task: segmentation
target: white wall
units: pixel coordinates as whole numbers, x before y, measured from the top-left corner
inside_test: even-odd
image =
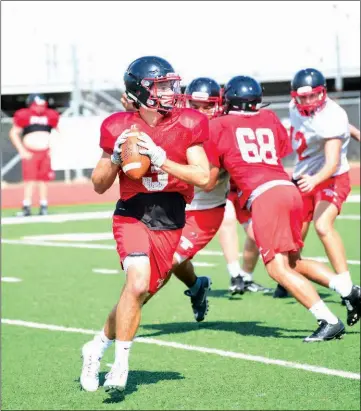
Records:
[[[124,70],[131,61],[142,55],[158,55],[168,59],[183,79],[183,84],[200,75],[210,76],[221,82],[227,81],[231,76],[239,74],[251,74],[262,80],[288,80],[298,69],[308,66],[316,66],[328,76],[335,76],[337,67],[335,48],[335,32],[339,32],[342,71],[343,75],[360,75],[360,3],[355,1],[267,1],[263,2],[247,1],[131,1],[107,2],[20,1],[2,3],[1,23],[2,29],[2,93],[56,90],[69,90],[73,77],[73,70],[70,45],[77,44],[80,78],[84,86],[92,82],[98,87],[108,85],[121,87]]]

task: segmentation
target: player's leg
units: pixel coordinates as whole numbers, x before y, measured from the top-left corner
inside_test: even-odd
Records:
[[[285,288],[289,293],[293,295],[296,300],[312,313],[319,323],[318,329],[311,335],[303,340],[306,342],[313,342],[330,340],[336,338],[341,338],[345,331],[344,325],[331,311],[326,305],[308,279],[294,270],[290,267],[288,253],[281,253],[276,255],[270,262],[266,264],[266,269],[271,277]]]
[[[336,273],[331,280],[329,285],[331,289],[339,292],[345,303],[348,311],[347,324],[351,326],[357,323],[361,315],[361,292],[360,287],[353,284],[348,267],[345,249],[342,239],[334,226],[335,219],[339,213],[341,207],[326,201],[321,200],[316,205],[314,216],[314,221],[315,229],[323,245],[330,262]]]
[[[230,282],[229,291],[233,294],[243,294],[245,289],[243,277],[241,275],[242,269],[239,260],[239,241],[237,229],[237,221],[235,207],[233,202],[238,193],[230,192],[226,204],[224,216],[223,220],[218,232],[219,240],[227,265],[227,269],[230,276]]]
[[[175,230],[153,231],[140,222],[130,224],[124,229],[115,224],[114,232],[117,239],[118,251],[122,259],[123,267],[127,274],[125,283],[116,310],[116,320],[115,359],[110,371],[106,376],[104,387],[106,391],[114,390],[123,391],[127,383],[128,371],[128,360],[131,346],[140,322],[142,307],[147,300],[148,294],[154,294],[167,282],[172,264],[172,258],[180,239],[181,233],[180,229]],[[124,243],[132,234],[134,239],[130,240],[128,245]],[[126,252],[128,257],[124,258]]]
[[[202,249],[210,242],[217,232],[222,222],[225,208],[221,206],[210,209],[193,211],[187,211],[186,216],[186,223],[183,229],[181,238],[174,256],[172,271],[177,278],[185,284],[188,288],[184,293],[191,298],[191,304],[193,313],[197,322],[203,321],[208,311],[209,304],[208,303],[207,295],[211,287],[211,279],[206,276],[197,277],[193,265],[190,260]]]
[[[38,172],[39,188],[39,198],[40,204],[39,211],[39,215],[48,215],[48,194],[47,183],[55,178],[55,174],[51,167],[51,163],[50,154],[49,150],[45,150],[41,155]]]
[[[258,283],[254,282],[253,273],[258,262],[260,253],[254,238],[253,227],[250,212],[247,218],[238,216],[238,220],[242,225],[244,229],[246,234],[246,238],[244,243],[241,275],[242,275],[245,285],[245,290],[252,292],[272,293],[275,290],[263,286]],[[245,220],[246,218],[246,222],[242,222]]]
[[[29,159],[22,159],[22,171],[24,186],[24,195],[22,207],[22,211],[17,214],[20,216],[31,216],[31,208],[33,195],[33,191],[36,178],[37,180],[37,175],[36,171],[37,167],[37,162],[36,153],[32,153],[32,157]]]
[[[47,183],[44,181],[40,181],[38,182],[39,192],[39,198],[40,202],[39,215],[46,215],[48,214],[48,210],[47,187]]]
[[[198,277],[195,273],[193,264],[188,258],[179,264],[177,263],[173,266],[172,273],[189,288],[184,292],[191,300],[192,310],[196,321],[199,322],[203,321],[209,310],[209,302],[207,297],[208,293],[211,289],[211,280],[209,277],[203,276]]]
[[[340,337],[344,332],[344,327],[342,323],[328,308],[320,298],[310,281],[290,267],[295,266],[295,262],[299,257],[299,251],[303,245],[301,233],[302,229],[302,200],[296,188],[292,186],[276,186],[266,191],[254,200],[252,204],[253,225],[255,238],[261,252],[264,263],[270,276],[281,285],[315,316],[320,326],[311,336],[306,338],[305,342],[322,341]]]
[[[305,240],[308,233],[313,213],[313,197],[305,198],[307,197],[303,196],[303,217],[304,221],[302,227],[302,237],[303,241]],[[273,298],[285,298],[289,296],[288,292],[287,291],[282,285],[278,284],[277,284],[276,288],[273,294]],[[298,271],[296,267],[296,271],[301,272],[299,271]]]

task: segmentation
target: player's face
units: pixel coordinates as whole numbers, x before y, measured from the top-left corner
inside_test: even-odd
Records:
[[[297,98],[299,104],[306,105],[313,105],[320,101],[320,93],[308,93],[310,94],[302,95],[298,95]]]
[[[216,108],[216,104],[214,102],[210,102],[200,101],[190,100],[189,103],[189,107],[197,110],[204,114],[210,119],[215,115]]]
[[[152,87],[151,92],[154,97],[157,97],[160,103],[164,107],[174,107],[174,102],[176,91],[179,87],[179,82],[176,80],[167,80],[163,81],[155,82]]]

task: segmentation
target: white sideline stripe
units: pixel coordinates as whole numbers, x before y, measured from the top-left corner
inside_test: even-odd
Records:
[[[332,369],[305,364],[252,355],[203,347],[184,344],[174,342],[164,341],[146,337],[136,337],[134,341],[138,342],[179,349],[217,355],[224,357],[233,358],[251,361],[297,369],[328,375],[338,376],[344,378],[360,380],[360,375],[356,373],[340,370]],[[1,319],[1,323],[11,325],[21,326],[30,328],[43,329],[54,331],[71,332],[76,333],[93,335],[98,333],[98,331],[91,330],[38,323],[19,320]]]
[[[16,216],[12,217],[3,217],[1,221],[1,225],[16,225],[21,224],[44,223],[60,223],[70,221],[80,221],[100,219],[107,219],[112,217],[114,210],[108,210],[104,211],[87,212],[71,213],[67,213],[42,216],[36,216],[20,217]],[[339,219],[360,220],[360,215],[351,215],[343,214],[337,217]],[[358,195],[357,200],[353,199],[352,201],[346,201],[349,202],[360,202],[360,198]]]
[[[5,244],[20,245],[29,245],[51,247],[71,248],[92,249],[99,249],[114,250],[116,249],[115,245],[99,244],[78,243],[64,242],[66,243],[56,242],[50,242],[31,240],[19,240],[1,239],[1,243]],[[220,251],[202,250],[197,253],[197,255],[214,256],[223,256],[223,253]],[[326,257],[318,256],[314,257],[308,256],[302,256],[305,258],[317,260],[323,262],[328,262],[328,259]],[[347,260],[348,265],[360,265],[360,260]],[[242,257],[244,253],[239,253],[239,256]]]

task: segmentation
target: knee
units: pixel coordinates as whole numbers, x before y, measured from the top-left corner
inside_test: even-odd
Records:
[[[329,221],[323,220],[317,220],[314,224],[316,232],[319,237],[323,237],[328,235],[332,230],[333,229],[332,225]]]
[[[141,298],[145,296],[148,292],[149,286],[149,279],[147,276],[141,275],[133,275],[132,277],[128,277],[127,280],[126,285],[126,289],[137,298]]]
[[[126,282],[125,289],[132,294],[138,298],[140,298],[147,294],[149,288],[150,278],[150,274],[151,270],[148,256],[128,256],[123,262],[123,266],[126,272]]]

